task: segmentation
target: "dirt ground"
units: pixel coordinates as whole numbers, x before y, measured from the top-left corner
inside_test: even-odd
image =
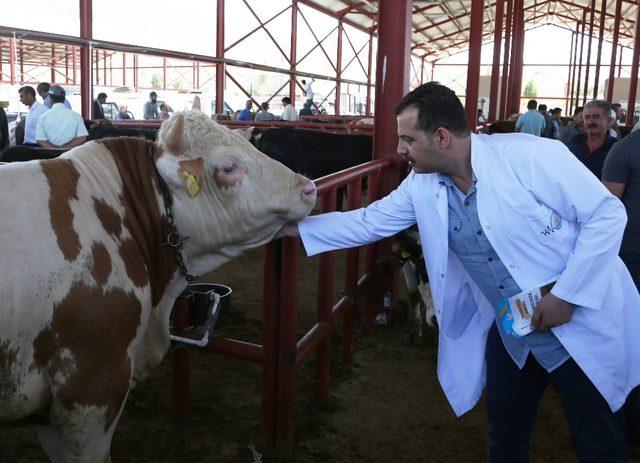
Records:
[[[379,325],[369,334],[358,338],[354,365],[346,366],[339,364],[339,336],[334,335],[333,386],[330,399],[322,404],[314,399],[313,362],[307,362],[297,375],[295,439],[292,463],[332,462],[361,462],[378,463],[401,462],[482,462],[486,460],[486,429],[483,403],[461,418],[455,418],[436,379],[437,332],[429,330],[418,345],[408,345],[404,340],[410,328],[406,322],[399,321],[388,327]],[[112,462],[201,462],[240,463],[276,461],[264,454],[260,461],[253,456],[249,446],[254,446],[259,453],[266,453],[260,448],[261,370],[259,365],[214,354],[206,354],[193,350],[190,357],[191,376],[189,417],[181,420],[173,420],[171,412],[171,362],[169,354],[151,376],[131,393],[115,434],[112,445]],[[230,308],[221,321],[218,334],[252,342],[260,342],[263,250],[259,249],[243,255],[202,280],[228,284],[234,290]],[[576,461],[571,450],[569,433],[557,395],[549,389],[540,410],[532,445],[532,462],[567,463]],[[0,430],[0,463],[46,462],[38,444],[35,426]],[[312,325],[315,310],[316,259],[303,258],[301,264],[300,333]],[[336,295],[341,289],[341,266],[336,262]]]

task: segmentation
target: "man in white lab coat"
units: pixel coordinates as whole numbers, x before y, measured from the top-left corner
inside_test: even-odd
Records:
[[[487,386],[489,462],[528,462],[529,441],[539,402],[546,387],[552,383],[560,395],[571,432],[574,451],[581,462],[627,462],[623,418],[619,410],[632,388],[640,383],[640,297],[626,268],[617,255],[626,221],[624,206],[558,141],[522,134],[470,135],[463,107],[453,91],[432,81],[406,95],[396,109],[399,139],[398,154],[408,161],[413,170],[393,193],[362,210],[313,216],[282,229],[281,236],[300,236],[308,254],[362,245],[387,237],[418,223],[439,327],[438,377],[445,393],[458,416],[473,408]],[[496,318],[497,308],[503,300],[550,280],[557,280],[551,291],[539,303],[532,320],[535,331],[523,337],[513,336]]]

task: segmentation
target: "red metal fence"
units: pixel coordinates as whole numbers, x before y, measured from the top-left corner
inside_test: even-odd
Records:
[[[302,120],[293,122],[276,120],[272,121],[241,121],[217,120],[216,122],[232,129],[239,128],[255,127],[264,130],[270,128],[289,127],[293,127],[301,129],[342,134],[356,134],[373,135],[374,125],[358,124],[360,117],[342,117],[329,119],[325,119],[326,116],[319,116],[314,118],[306,118]],[[113,125],[120,127],[133,128],[152,128],[159,129],[162,121],[158,120],[117,120],[112,121]]]
[[[281,457],[290,454],[293,446],[294,426],[294,393],[297,368],[314,353],[316,354],[316,373],[317,395],[319,399],[327,399],[330,388],[330,365],[331,351],[330,338],[338,319],[342,316],[342,362],[352,362],[356,332],[356,294],[362,293],[362,305],[367,311],[369,321],[373,316],[373,300],[366,288],[376,276],[376,246],[371,245],[364,248],[365,260],[363,272],[358,269],[360,249],[348,249],[345,256],[344,295],[336,302],[332,301],[334,257],[332,253],[323,253],[319,259],[316,324],[298,340],[298,296],[300,245],[299,239],[286,238],[272,242],[265,246],[263,297],[263,324],[262,345],[221,337],[213,337],[204,350],[220,353],[262,364],[263,395],[262,400],[262,437],[265,448],[274,449]],[[386,170],[393,168],[393,159],[388,158],[369,162],[316,180],[321,213],[336,211],[337,188],[347,187],[346,210],[361,208],[364,178],[367,180],[367,204],[378,199],[381,174]],[[186,415],[188,406],[188,352],[186,346],[176,345],[173,351],[174,379],[174,412],[178,415]],[[188,310],[187,299],[177,300],[172,316],[175,328],[184,319]]]

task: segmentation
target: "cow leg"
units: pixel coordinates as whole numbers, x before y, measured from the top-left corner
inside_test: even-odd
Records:
[[[38,427],[39,439],[42,447],[49,458],[54,463],[110,463],[110,449],[111,441],[129,391],[120,399],[118,412],[106,430],[107,414],[105,407],[74,404],[71,409],[67,405],[63,405],[55,397],[51,408],[50,417],[51,425]]]

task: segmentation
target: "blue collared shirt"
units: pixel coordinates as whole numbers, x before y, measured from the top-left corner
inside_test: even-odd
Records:
[[[518,119],[516,123],[516,128],[520,129],[520,133],[528,133],[533,135],[540,136],[546,127],[546,123],[545,119],[537,110],[533,109],[529,109],[526,113],[522,114]]]
[[[480,289],[488,301],[494,308],[502,301],[522,291],[506,268],[482,230],[477,211],[476,179],[474,174],[474,184],[466,195],[459,190],[448,175],[438,174],[439,181],[447,187],[449,219],[448,230],[449,248],[459,259],[469,275]],[[506,349],[519,368],[523,367],[530,351],[543,368],[550,372],[569,359],[570,355],[551,331],[543,333],[535,331],[524,337],[517,338],[504,332],[501,323],[496,323]]]

